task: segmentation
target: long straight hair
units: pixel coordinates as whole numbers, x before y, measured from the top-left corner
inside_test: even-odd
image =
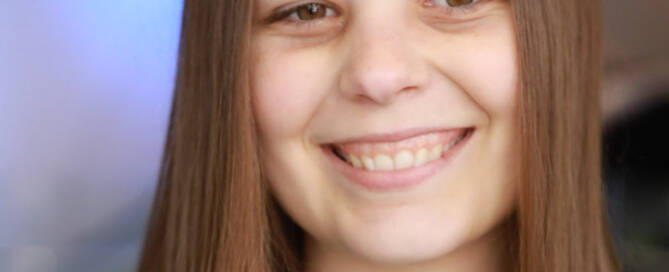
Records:
[[[299,271],[303,268],[301,230],[283,213],[265,187],[258,159],[258,147],[249,86],[249,69],[253,0],[185,0],[176,86],[159,181],[139,264],[139,271]],[[521,174],[517,209],[512,217],[509,230],[512,271],[619,271],[612,249],[604,215],[600,174],[600,118],[599,114],[600,48],[600,2],[575,0],[510,0],[514,16],[519,67],[518,136],[521,141]]]

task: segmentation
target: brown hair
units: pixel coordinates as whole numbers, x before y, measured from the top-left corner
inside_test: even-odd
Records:
[[[258,162],[258,148],[249,87],[249,45],[251,38],[253,0],[186,0],[184,7],[176,87],[160,176],[138,271],[298,271],[302,269],[301,230],[283,213],[265,187]],[[518,206],[513,216],[510,230],[513,271],[604,271],[619,270],[612,251],[603,210],[600,174],[600,121],[599,112],[600,46],[600,1],[563,0],[557,1],[511,0],[517,36],[519,73],[519,137],[522,143],[521,174]]]

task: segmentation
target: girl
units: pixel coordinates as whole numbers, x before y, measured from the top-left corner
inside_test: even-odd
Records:
[[[139,269],[143,271],[609,271],[617,270],[609,242],[601,197],[598,98],[600,67],[599,1],[473,0],[217,0],[186,0],[176,90],[160,180]]]

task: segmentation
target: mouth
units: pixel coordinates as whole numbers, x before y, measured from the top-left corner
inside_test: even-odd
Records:
[[[473,134],[475,130],[473,127],[437,131],[430,131],[425,133],[391,141],[386,139],[382,141],[372,138],[367,138],[360,140],[326,144],[322,148],[340,171],[351,181],[369,190],[380,191],[405,188],[417,184],[435,174],[451,160]]]

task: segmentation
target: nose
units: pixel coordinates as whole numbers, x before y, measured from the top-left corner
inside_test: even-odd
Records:
[[[408,33],[403,27],[390,24],[382,24],[378,23],[352,30],[349,39],[348,53],[340,75],[340,90],[348,99],[358,102],[374,103],[380,105],[388,105],[392,103],[400,96],[407,93],[420,91],[427,79],[426,69],[421,63],[417,53],[411,49]]]

